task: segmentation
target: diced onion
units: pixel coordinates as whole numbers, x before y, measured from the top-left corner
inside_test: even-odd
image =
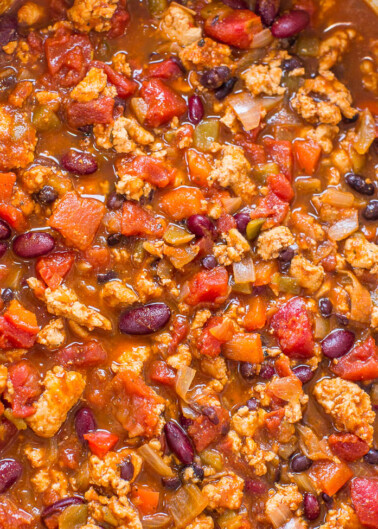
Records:
[[[328,235],[332,240],[338,241],[342,240],[346,238],[353,233],[358,230],[359,227],[357,210],[355,211],[352,216],[342,219],[331,226],[328,231]]]
[[[348,192],[340,191],[334,188],[328,188],[320,197],[321,201],[326,204],[330,205],[337,208],[347,208],[351,207],[354,203],[354,197],[352,193]]]
[[[253,39],[251,47],[252,49],[261,48],[265,47],[266,46],[272,42],[273,38],[272,34],[269,28],[266,28],[254,36]]]
[[[302,384],[299,379],[295,376],[286,376],[288,377],[278,378],[274,379],[269,385],[269,392],[271,392],[277,397],[286,401],[297,401],[302,394]]]
[[[376,137],[376,128],[375,121],[371,113],[368,109],[366,109],[361,113],[355,141],[354,146],[355,150],[361,155],[363,155],[367,153],[371,145],[374,141]]]
[[[300,518],[293,518],[287,522],[281,529],[306,529],[307,525],[304,524]]]
[[[291,474],[291,479],[302,489],[307,492],[309,492],[315,495],[317,495],[317,491],[310,477],[304,472],[296,474]]]
[[[299,442],[301,450],[307,457],[313,460],[324,459],[332,459],[332,454],[327,443],[322,440],[320,440],[311,428],[298,424],[297,428],[299,432]]]
[[[175,527],[179,529],[186,526],[195,518],[200,514],[201,514],[208,504],[208,499],[195,484],[188,484],[180,488],[178,492],[169,499],[168,504],[168,509],[174,520]]]
[[[318,317],[315,317],[315,322],[314,337],[317,339],[323,339],[329,332],[329,321],[324,318],[320,316],[316,316]]]
[[[221,202],[227,214],[234,214],[241,207],[242,201],[240,197],[223,197],[222,199],[221,197]]]
[[[186,396],[192,382],[197,371],[187,366],[184,366],[179,369],[177,373],[176,382],[175,386],[176,392],[182,399],[186,401]]]
[[[228,99],[228,102],[231,106],[237,115],[246,131],[254,129],[259,125],[261,117],[261,112],[262,108],[260,99],[257,99],[247,93],[243,92],[238,94],[230,96]]]
[[[283,101],[283,96],[278,96],[274,97],[264,97],[260,99],[260,101],[264,109],[268,112],[274,109],[279,103]]]
[[[266,513],[273,526],[277,529],[281,527],[286,523],[288,519],[292,517],[292,513],[289,507],[286,503],[279,503],[273,510],[268,509]]]
[[[246,255],[241,261],[233,263],[233,270],[234,280],[236,284],[242,283],[255,282],[255,270],[253,260],[251,255]]]
[[[142,525],[144,529],[158,529],[162,527],[166,527],[168,525],[172,522],[172,518],[168,514],[162,513],[155,513],[157,514],[148,515],[143,517],[142,521]]]
[[[143,459],[147,463],[161,476],[166,477],[173,477],[174,475],[172,470],[164,461],[161,457],[152,447],[147,444],[145,444],[137,449],[139,454]]]

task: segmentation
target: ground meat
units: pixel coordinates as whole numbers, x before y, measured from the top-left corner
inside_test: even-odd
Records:
[[[370,270],[369,271],[374,274],[378,273],[378,245],[371,243],[361,234],[356,234],[348,238],[345,243],[344,252],[345,257],[348,262],[353,268]]]
[[[6,366],[4,365],[0,365],[0,395],[4,392],[7,386],[8,372],[8,370]]]
[[[247,406],[243,406],[232,416],[232,425],[237,434],[241,436],[253,436],[257,430],[263,423],[265,412],[261,409],[257,411],[253,411],[249,410]]]
[[[310,293],[316,292],[320,287],[323,282],[325,275],[324,268],[320,265],[316,265],[304,257],[299,255],[297,255],[292,259],[289,272],[292,277],[298,280],[299,285],[303,288],[307,289]]]
[[[52,468],[42,468],[36,472],[30,480],[33,486],[34,491],[39,494],[50,491],[56,494],[59,498],[63,498],[67,496],[69,490],[69,486],[67,478],[63,472],[59,470]]]
[[[193,520],[190,524],[186,526],[186,529],[213,529],[214,527],[214,522],[213,517],[202,514]]]
[[[70,96],[73,99],[80,102],[85,102],[97,99],[102,92],[105,88],[107,84],[107,77],[103,70],[99,68],[91,68],[82,81],[71,91]]]
[[[341,120],[343,116],[350,119],[355,117],[357,110],[351,106],[352,100],[350,92],[343,84],[338,81],[332,73],[327,71],[318,76],[313,79],[307,79],[291,101],[293,108],[306,120],[312,123],[321,123],[337,125]]]
[[[46,185],[53,187],[59,196],[63,196],[68,191],[72,190],[72,183],[69,178],[64,175],[61,171],[54,167],[50,167],[41,165],[36,165],[31,168],[21,173],[21,181],[23,184],[26,191],[31,194],[37,192]]]
[[[245,156],[242,148],[232,145],[226,145],[222,147],[221,157],[216,162],[208,178],[209,184],[216,183],[225,188],[230,187],[238,197],[239,196],[248,203],[252,198],[256,193],[255,185],[251,180],[249,176],[251,170],[251,166]]]
[[[142,525],[136,510],[130,503],[125,495],[118,496],[114,495],[109,498],[98,494],[92,486],[85,494],[85,498],[88,503],[89,521],[92,523],[99,523],[101,527],[105,524],[110,515],[117,522],[117,527],[131,529],[142,529]]]
[[[189,70],[193,68],[203,69],[204,68],[211,68],[222,65],[230,66],[231,62],[231,48],[224,44],[219,43],[209,38],[203,38],[184,48],[179,55],[185,67]]]
[[[236,228],[232,228],[224,237],[225,237],[227,244],[223,244],[214,246],[213,252],[218,261],[222,265],[227,266],[235,262],[239,262],[243,258],[244,254],[250,251],[250,246],[247,240],[241,234]]]
[[[17,13],[17,17],[18,23],[22,26],[31,26],[35,25],[39,23],[44,19],[45,11],[43,7],[33,2],[29,1],[20,7]]]
[[[366,57],[361,61],[360,66],[360,70],[362,74],[362,81],[365,88],[370,91],[377,95],[378,91],[378,40],[374,40],[371,45],[372,55],[371,57]]]
[[[66,339],[66,335],[64,327],[64,322],[62,318],[58,318],[52,320],[38,333],[37,338],[38,343],[45,346],[50,349],[56,349],[62,346]]]
[[[356,37],[356,30],[350,28],[338,30],[321,42],[318,55],[319,57],[319,70],[330,70],[335,64],[341,60],[343,54],[348,50],[351,40]]]
[[[19,111],[8,105],[0,104],[0,170],[5,171],[17,168],[23,168],[33,161],[34,157],[34,152],[37,142],[37,138],[35,129],[31,124],[27,114]]]
[[[313,139],[317,143],[321,146],[324,153],[329,154],[332,152],[333,146],[333,141],[339,132],[339,128],[335,125],[322,124],[313,129],[312,129],[307,133],[306,137]]]
[[[353,508],[349,505],[345,503],[341,503],[337,509],[333,509],[328,512],[325,519],[325,523],[318,528],[320,529],[359,529],[361,526],[359,522],[356,514]]]
[[[102,289],[101,294],[102,297],[107,304],[112,307],[130,305],[136,302],[138,299],[137,295],[130,288],[125,285],[120,281],[112,281],[105,284]]]
[[[267,517],[271,520],[275,519],[275,513],[280,510],[286,511],[287,507],[293,512],[297,510],[302,501],[302,496],[298,489],[297,485],[276,485],[276,492],[271,493],[271,497],[267,501],[265,506],[265,510]]]
[[[73,5],[67,12],[69,18],[72,22],[77,30],[84,32],[88,32],[93,29],[98,32],[107,31],[111,28],[111,19],[116,11],[119,0],[75,0]]]
[[[24,81],[18,83],[12,92],[9,97],[9,104],[17,108],[22,108],[33,91],[33,83],[29,81]]]
[[[114,148],[117,153],[138,153],[143,154],[143,151],[139,150],[137,146],[145,146],[154,142],[154,136],[146,130],[133,118],[120,117],[111,124],[109,125],[95,125],[93,132],[98,146],[107,149]]]
[[[247,69],[241,76],[245,83],[248,90],[255,96],[262,94],[271,95],[283,95],[286,89],[280,86],[283,71],[281,67],[281,64],[284,57],[280,54],[270,53],[259,63],[254,64]]]
[[[201,38],[202,33],[201,28],[195,26],[194,19],[192,12],[183,6],[173,3],[169,7],[164,13],[160,26],[160,28],[164,35],[170,40],[177,42],[182,46],[186,46],[191,44]]]
[[[269,450],[265,450],[260,448],[258,444],[250,437],[247,437],[241,449],[241,453],[242,453],[249,466],[251,466],[257,476],[261,476],[267,473],[268,468],[266,464],[276,459],[277,457],[275,453]]]
[[[202,490],[203,494],[208,498],[209,502],[208,507],[211,509],[238,509],[241,505],[243,494],[244,480],[231,471],[229,474],[223,477],[215,483],[210,483],[205,485]]]
[[[90,484],[102,489],[107,490],[120,496],[126,496],[130,490],[130,484],[139,475],[142,465],[142,459],[135,451],[126,448],[118,452],[111,451],[102,459],[93,454],[89,459],[89,478]],[[134,469],[133,475],[130,481],[123,480],[120,476],[121,463],[130,461]]]
[[[112,370],[116,372],[121,368],[125,368],[130,370],[140,375],[143,369],[144,363],[150,358],[151,354],[151,347],[142,345],[136,345],[132,347],[129,346],[112,364]]]
[[[80,397],[85,387],[85,379],[80,373],[73,371],[67,371],[57,365],[53,370],[47,372],[43,382],[45,390],[34,405],[35,413],[26,419],[29,426],[36,434],[42,437],[53,437],[57,432],[66,419],[67,413],[76,403]]]
[[[41,447],[35,447],[31,445],[27,445],[24,450],[24,452],[33,468],[40,468],[46,465],[49,461],[45,449]]]
[[[338,377],[332,379],[326,378],[317,383],[313,392],[316,398],[326,412],[330,414],[339,430],[346,431],[353,433],[371,445],[373,440],[373,423],[375,418],[375,414],[372,407],[369,395],[356,384]]]
[[[291,232],[287,227],[283,226],[279,226],[263,232],[262,232],[258,238],[257,243],[257,253],[265,260],[273,259],[277,258],[281,249],[286,248],[295,243],[295,240]]]

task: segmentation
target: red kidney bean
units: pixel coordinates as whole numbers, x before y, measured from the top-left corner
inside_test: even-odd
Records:
[[[211,255],[206,255],[202,260],[202,266],[208,270],[215,268],[218,264],[217,260],[216,260],[215,256]]]
[[[7,248],[8,248],[6,243],[2,242],[0,242],[0,259],[4,256],[7,250]]]
[[[303,504],[304,508],[304,514],[307,519],[311,521],[317,519],[320,513],[320,505],[318,500],[315,495],[314,495],[310,493],[305,493],[304,496]]]
[[[125,200],[124,196],[115,192],[114,192],[109,195],[109,196],[106,204],[108,208],[112,210],[116,210],[120,209],[123,205],[125,201]]]
[[[291,471],[296,472],[303,472],[307,470],[311,467],[313,461],[303,454],[298,454],[294,456],[293,456],[290,461],[290,467]]]
[[[162,477],[161,480],[162,484],[166,489],[174,491],[178,489],[181,485],[181,481],[179,477],[166,478]]]
[[[363,211],[363,216],[368,220],[378,220],[378,200],[371,200],[367,205]]]
[[[259,15],[262,21],[265,26],[271,26],[275,19],[278,14],[280,6],[280,0],[257,0],[256,7],[256,14]]]
[[[277,38],[289,38],[299,33],[307,27],[310,21],[310,17],[307,11],[301,10],[293,10],[283,15],[273,23],[271,30],[274,37]]]
[[[238,229],[240,233],[245,234],[247,226],[251,219],[250,214],[251,213],[245,212],[241,212],[234,215],[234,218],[236,222],[237,229]]]
[[[0,239],[1,241],[9,239],[11,235],[11,229],[7,222],[3,221],[5,220],[0,219]]]
[[[188,105],[188,116],[190,121],[194,124],[198,124],[202,119],[204,115],[204,109],[203,104],[201,98],[197,95],[193,95],[189,98]]]
[[[74,505],[80,505],[85,503],[83,498],[79,496],[72,496],[60,500],[43,508],[41,514],[41,518],[44,523],[47,527],[51,527],[46,522],[48,518],[59,515],[68,507]]]
[[[122,463],[120,467],[120,473],[121,479],[128,481],[131,481],[134,475],[134,466],[132,462],[128,459],[123,462]]]
[[[205,87],[209,89],[214,89],[218,88],[229,78],[230,74],[230,69],[226,66],[219,66],[205,71],[199,78],[201,84]]]
[[[97,427],[96,421],[94,415],[92,411],[89,407],[83,407],[77,411],[74,422],[75,424],[75,429],[80,442],[84,445],[88,444],[84,438],[84,434],[85,434],[96,429]]]
[[[333,306],[331,300],[328,298],[321,298],[318,303],[320,312],[321,314],[324,318],[329,318],[332,314]]]
[[[61,162],[62,167],[67,171],[74,174],[83,175],[88,175],[92,174],[98,170],[98,164],[96,159],[93,154],[81,152],[73,150],[70,150],[62,157]]]
[[[187,226],[190,231],[195,235],[199,237],[202,237],[210,233],[214,232],[214,226],[208,216],[198,214],[188,217],[187,222]]]
[[[17,25],[17,21],[15,17],[7,15],[2,15],[0,18],[0,48],[12,41],[16,41],[18,37]]]
[[[50,186],[46,185],[41,190],[34,194],[33,193],[33,198],[39,203],[42,205],[49,205],[53,203],[58,197],[58,194],[54,188]]]
[[[240,373],[243,378],[248,381],[253,379],[257,376],[256,367],[254,364],[247,362],[242,362],[240,366]]]
[[[123,238],[122,234],[120,233],[113,233],[115,234],[110,234],[107,238],[107,245],[111,247],[112,247],[116,246],[120,244]]]
[[[166,325],[170,318],[171,312],[168,306],[164,303],[153,303],[128,310],[121,314],[119,322],[119,329],[122,333],[134,335],[146,335],[154,333],[161,329]]]
[[[261,367],[259,374],[260,377],[266,380],[271,379],[275,373],[275,371],[274,367],[268,364],[262,364]]]
[[[310,367],[304,365],[302,366],[298,366],[294,368],[292,370],[294,374],[298,377],[300,381],[304,384],[310,381],[313,377],[314,373],[311,369]]]
[[[245,481],[244,488],[244,492],[248,494],[261,495],[267,493],[268,489],[267,485],[262,481],[257,479],[246,479]]]
[[[183,464],[188,465],[192,463],[194,458],[194,450],[191,441],[185,431],[176,423],[172,421],[165,423],[164,430],[168,446],[171,450]]]
[[[249,7],[247,3],[243,0],[222,0],[223,3],[229,7],[230,7],[233,9],[249,9]]]
[[[0,461],[0,494],[5,492],[21,477],[23,470],[22,464],[13,459],[4,459]]]
[[[180,415],[179,420],[181,426],[186,430],[193,424],[193,420],[182,415]]]
[[[373,448],[369,450],[369,451],[364,457],[364,461],[372,465],[378,465],[378,450]]]
[[[375,187],[373,183],[367,183],[363,176],[353,173],[349,173],[345,175],[345,180],[348,185],[357,192],[363,195],[369,196],[373,195],[375,191]]]
[[[44,256],[53,250],[55,246],[55,241],[51,234],[43,232],[27,232],[29,233],[22,234],[16,237],[13,241],[13,252],[19,257],[26,259],[34,258]]]
[[[232,77],[213,92],[215,96],[219,101],[224,99],[225,97],[231,93],[237,81],[237,77]]]
[[[325,356],[329,358],[339,358],[343,356],[353,347],[355,339],[355,334],[351,331],[341,329],[337,329],[324,338],[321,344],[322,351]]]
[[[258,409],[259,405],[259,404],[256,398],[250,398],[246,403],[246,405],[250,411],[255,411]]]

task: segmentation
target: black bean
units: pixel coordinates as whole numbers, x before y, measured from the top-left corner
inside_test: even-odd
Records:
[[[191,441],[185,431],[176,423],[172,421],[165,423],[164,430],[168,446],[180,461],[186,465],[192,464],[194,457],[194,450]]]
[[[237,227],[238,231],[244,235],[246,234],[246,229],[248,224],[251,220],[250,213],[248,212],[241,212],[234,215],[234,218],[236,222]]]
[[[320,314],[325,318],[329,318],[332,314],[333,306],[331,300],[328,298],[321,298],[318,303]]]
[[[353,173],[349,173],[345,175],[345,180],[348,185],[357,192],[363,195],[370,196],[374,194],[375,190],[375,186],[371,183],[367,183],[364,178],[360,175]]]
[[[161,479],[162,485],[168,490],[174,491],[181,487],[181,481],[179,477],[174,477],[170,478],[164,477],[162,478]]]
[[[304,67],[304,63],[301,58],[295,55],[294,55],[289,58],[284,60],[282,64],[282,67],[285,72],[290,72],[296,69]]]
[[[51,235],[45,232],[27,232],[29,233],[22,234],[16,237],[13,241],[13,252],[19,257],[26,259],[34,258],[46,255],[54,249],[55,245],[55,240]]]
[[[307,519],[311,521],[312,521],[318,518],[320,513],[320,505],[318,500],[315,495],[306,492],[304,495],[303,505],[304,507],[304,514]]]
[[[202,263],[203,267],[209,270],[215,268],[218,264],[217,260],[216,260],[215,256],[211,255],[207,255],[202,259]]]
[[[189,98],[188,105],[188,115],[189,119],[193,124],[197,124],[203,119],[204,113],[204,107],[201,98],[197,95],[193,95]]]
[[[195,214],[188,217],[187,222],[187,226],[190,231],[195,235],[199,237],[202,237],[211,233],[214,232],[214,226],[211,221],[207,216],[199,214]]]
[[[14,299],[14,293],[12,289],[10,288],[6,288],[2,290],[1,295],[2,300],[6,303]]]
[[[102,274],[98,274],[97,277],[97,283],[99,284],[103,284],[113,280],[117,278],[118,276],[116,272],[114,271],[109,271],[107,272]]]
[[[47,186],[42,187],[38,192],[33,194],[33,197],[35,201],[42,205],[49,205],[53,203],[58,197],[58,194],[55,189],[51,186],[45,185]]]
[[[250,398],[246,403],[246,405],[250,411],[255,411],[257,410],[259,405],[257,399],[255,398]]]
[[[123,461],[120,467],[120,475],[121,479],[128,481],[131,481],[134,475],[134,466],[130,459],[126,459],[128,460]]]
[[[247,3],[243,0],[222,0],[223,3],[233,9],[249,9],[249,7]]]
[[[73,150],[70,150],[62,157],[61,162],[62,167],[67,171],[74,174],[83,175],[88,175],[92,174],[98,170],[98,164],[95,156],[89,153],[81,152]]]
[[[45,522],[49,518],[55,515],[59,515],[68,507],[72,505],[80,505],[85,503],[83,498],[79,496],[70,496],[72,497],[67,497],[47,506],[42,509],[41,514],[41,518],[47,527],[49,526]]]
[[[255,378],[256,376],[256,368],[254,364],[247,362],[243,362],[240,366],[240,373],[242,377],[246,380],[251,380]]]
[[[202,467],[195,463],[194,463],[190,466],[193,468],[194,474],[196,478],[202,481],[204,478],[204,470]]]
[[[81,443],[85,445],[86,441],[83,436],[87,433],[96,429],[97,425],[94,415],[92,411],[89,407],[83,407],[78,410],[75,416],[75,429],[78,437]]]
[[[378,465],[378,450],[373,448],[369,450],[369,451],[364,457],[364,461],[372,465]]]
[[[294,249],[291,247],[285,247],[287,248],[282,248],[279,252],[278,259],[283,262],[290,262],[293,258],[295,254]]]
[[[222,100],[231,93],[237,81],[237,77],[232,77],[221,86],[217,89],[215,90],[214,94],[217,100]]]
[[[331,508],[333,505],[333,498],[327,494],[326,493],[322,493],[322,495],[321,495],[323,500],[327,506],[327,508]]]
[[[0,461],[0,494],[5,492],[21,477],[23,470],[21,463],[13,459],[4,459]]]
[[[261,367],[259,374],[260,377],[266,380],[271,379],[275,373],[275,371],[274,367],[268,364],[262,364]]]
[[[310,21],[310,16],[306,11],[302,10],[293,10],[283,15],[273,23],[271,30],[274,37],[277,38],[289,38],[299,33],[307,27]]]
[[[120,244],[123,238],[122,234],[120,233],[113,233],[115,234],[110,234],[107,238],[107,245],[111,247],[112,247],[116,246]]]
[[[349,118],[348,118],[344,116],[343,117],[342,119],[343,123],[348,124],[352,124],[356,122],[358,120],[359,116],[359,112],[357,110],[355,114],[353,117]]]
[[[290,468],[292,472],[299,472],[297,473],[303,472],[307,470],[311,467],[313,461],[303,454],[297,454],[290,459]]]
[[[280,5],[280,0],[257,0],[256,5],[256,14],[260,16],[262,21],[265,26],[271,26],[275,19],[278,14]]]
[[[209,89],[214,89],[218,88],[229,78],[230,74],[230,69],[226,66],[219,66],[205,71],[200,75],[199,79],[201,84],[205,87]]]
[[[302,365],[304,366],[298,366],[294,368],[293,369],[293,373],[298,377],[300,381],[304,384],[310,381],[313,377],[314,373],[311,369],[310,367],[306,366]]]
[[[368,220],[378,220],[378,200],[371,200],[367,205],[363,211],[363,216]]]
[[[351,331],[342,329],[338,329],[333,331],[325,337],[321,343],[322,352],[326,357],[334,359],[335,358],[339,358],[343,356],[353,347],[355,339],[355,334]]]
[[[134,335],[146,335],[154,333],[160,330],[166,325],[170,318],[171,312],[168,306],[164,303],[154,303],[135,308],[129,309],[121,314],[119,322],[119,329],[122,333]]]
[[[1,241],[9,239],[11,235],[11,229],[7,222],[3,221],[5,220],[0,219],[0,239]]]
[[[7,244],[4,242],[0,242],[0,259],[4,256],[8,248]]]
[[[0,18],[0,48],[12,41],[16,41],[18,37],[17,25],[17,21],[15,17],[7,15],[2,15]]]
[[[204,415],[215,425],[219,424],[219,418],[214,407],[210,406],[205,406],[201,408],[202,414]]]
[[[122,195],[115,192],[112,192],[109,196],[106,204],[108,208],[112,210],[116,210],[120,209],[123,205],[125,201],[125,197]]]

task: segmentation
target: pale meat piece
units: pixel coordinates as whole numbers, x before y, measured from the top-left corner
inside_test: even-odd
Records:
[[[118,6],[119,0],[75,0],[73,5],[67,12],[68,16],[75,28],[81,32],[88,32],[93,29],[99,32],[107,31],[112,27],[110,22]]]
[[[190,524],[186,526],[186,529],[213,529],[214,527],[214,522],[213,517],[202,514],[193,520]]]
[[[70,97],[75,100],[81,102],[85,102],[93,100],[98,98],[101,93],[105,88],[107,84],[107,76],[102,69],[92,67],[86,75],[83,80],[79,82],[71,92]]]
[[[354,268],[358,268],[368,270],[374,274],[378,273],[378,245],[375,244],[368,241],[363,234],[356,234],[346,239],[344,250],[344,255],[349,264]]]
[[[328,512],[325,519],[325,523],[320,526],[319,529],[361,529],[361,525],[355,512],[353,508],[349,505],[345,503],[341,503],[337,509],[333,509]]]
[[[44,326],[37,336],[37,342],[40,344],[45,346],[50,349],[56,349],[62,346],[66,339],[66,335],[64,326],[64,322],[62,318],[52,319],[46,326]]]
[[[37,142],[36,132],[30,121],[29,116],[25,113],[15,109],[8,105],[0,104],[0,171],[6,171],[17,168],[23,168],[33,161],[34,157],[34,152]]]
[[[269,520],[275,519],[275,514],[277,510],[287,510],[287,508],[294,512],[298,509],[302,501],[302,495],[299,491],[297,485],[276,485],[276,492],[271,492],[271,496],[266,502],[265,508],[265,512]]]
[[[275,259],[279,256],[280,250],[286,248],[295,243],[295,239],[292,234],[288,227],[283,226],[279,226],[262,232],[259,236],[257,240],[257,253],[265,260]]]
[[[240,508],[243,496],[244,481],[232,471],[215,483],[210,483],[205,485],[202,490],[202,493],[208,498],[209,502],[208,507],[211,509],[221,510],[226,509],[236,509]]]
[[[179,56],[183,63],[186,69],[196,68],[200,69],[205,68],[211,68],[222,65],[231,66],[231,48],[224,44],[219,43],[209,38],[204,38],[187,46],[182,50],[180,51]]]
[[[294,278],[298,280],[299,285],[303,288],[307,289],[311,293],[316,292],[321,286],[323,282],[325,275],[324,268],[320,265],[316,265],[301,255],[297,255],[292,259],[289,271],[290,275]]]
[[[173,2],[164,13],[160,26],[160,28],[164,36],[168,39],[176,42],[182,46],[186,46],[196,41],[201,38],[202,32],[201,28],[195,26],[194,17],[191,11],[183,6],[182,6]]]
[[[330,70],[334,65],[340,61],[344,53],[348,51],[351,42],[357,35],[354,29],[349,28],[344,30],[345,29],[338,30],[322,41],[319,48],[319,70]]]

